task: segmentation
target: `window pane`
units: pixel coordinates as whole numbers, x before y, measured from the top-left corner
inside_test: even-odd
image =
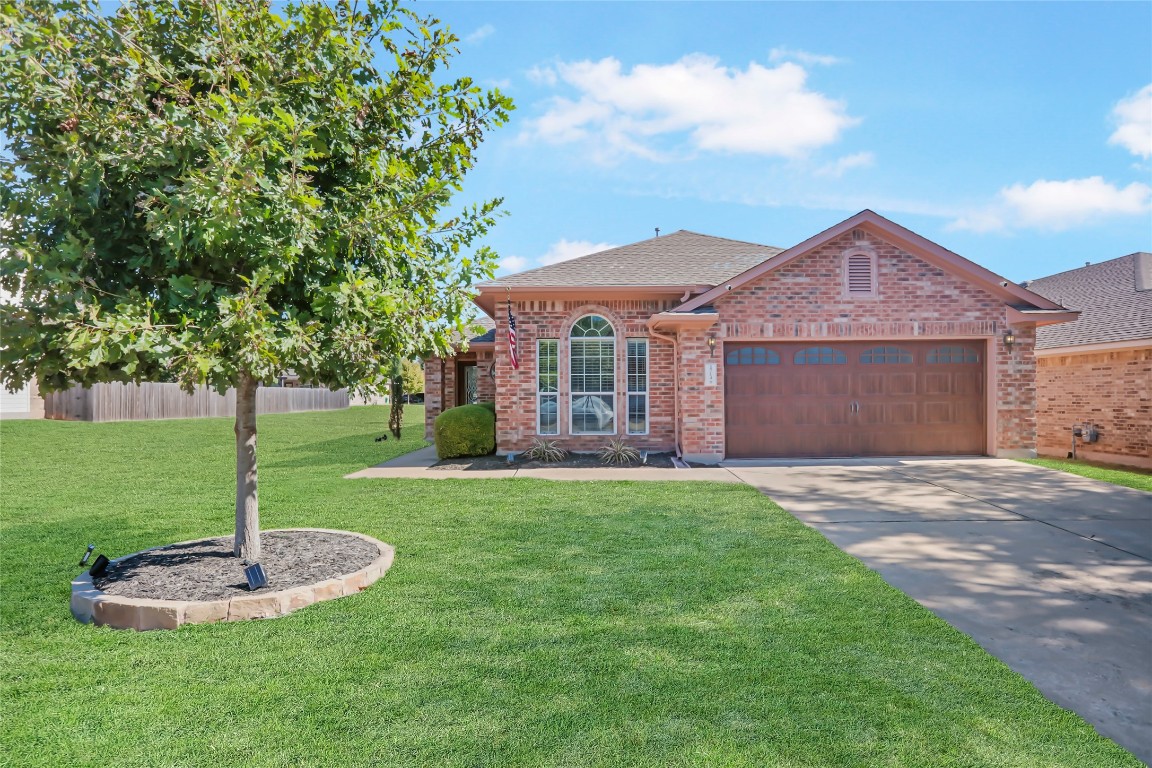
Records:
[[[554,435],[559,434],[558,405],[558,395],[553,394],[551,395],[540,395],[538,406],[538,433],[544,435]]]
[[[646,394],[628,394],[628,433],[633,434],[643,434],[647,432],[647,401],[648,399]]]
[[[794,354],[794,364],[800,365],[805,364],[819,365],[820,364],[847,364],[846,356],[842,351],[827,347],[812,347],[799,350]]]
[[[614,396],[606,394],[604,395],[587,394],[583,395],[574,395],[572,399],[572,433],[589,433],[610,434],[615,432],[614,403]]]
[[[558,340],[539,340],[538,345],[537,367],[538,377],[538,392],[556,392],[558,388]]]
[[[931,350],[927,358],[927,363],[979,363],[979,353],[969,348],[957,346],[941,346]]]

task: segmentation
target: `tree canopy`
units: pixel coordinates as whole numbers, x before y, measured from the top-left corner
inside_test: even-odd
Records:
[[[447,352],[466,327],[471,285],[494,272],[495,254],[475,244],[493,224],[500,200],[452,207],[486,133],[506,122],[512,102],[496,90],[481,89],[468,78],[445,75],[457,39],[437,22],[386,0],[340,0],[276,5],[260,0],[128,0],[106,15],[94,0],[0,2],[0,219],[0,286],[20,298],[0,307],[0,378],[15,389],[34,377],[47,392],[80,382],[171,380],[237,391],[237,554],[257,556],[255,432],[255,386],[293,368],[305,381],[370,393],[386,388],[394,360]]]
[[[491,225],[500,200],[449,211],[486,132],[506,121],[511,102],[497,91],[479,89],[468,77],[443,78],[456,39],[441,26],[391,2],[302,3],[283,6],[283,16],[258,0],[134,0],[107,16],[88,0],[0,5],[0,119],[7,144],[0,159],[4,226],[0,285],[23,298],[3,309],[3,377],[12,385],[36,377],[48,391],[74,382],[170,380],[227,389],[242,371],[264,381],[291,367],[310,382],[368,390],[385,387],[392,359],[446,351],[461,326],[471,284],[492,274],[495,256],[486,249],[467,250]]]

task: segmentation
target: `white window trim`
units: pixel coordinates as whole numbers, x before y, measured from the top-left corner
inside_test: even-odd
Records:
[[[624,428],[627,435],[642,436],[650,434],[651,412],[650,385],[651,371],[650,351],[651,345],[648,338],[644,337],[625,338],[625,354],[624,399],[625,420]],[[645,386],[644,390],[632,391],[630,387],[628,366],[631,360],[629,346],[631,342],[644,342],[644,373]],[[629,398],[635,395],[644,395],[644,423],[645,427],[643,431],[632,431],[631,427]]]
[[[560,360],[561,350],[559,339],[538,339],[536,345],[536,360],[535,364],[536,374],[536,435],[548,437],[556,437],[560,435],[562,421],[560,417],[561,400],[560,396],[561,382]],[[546,392],[540,389],[540,364],[542,359],[540,348],[543,343],[554,343],[556,347],[556,391]],[[541,426],[542,404],[544,397],[554,397],[556,404],[556,421],[555,432],[544,433]]]

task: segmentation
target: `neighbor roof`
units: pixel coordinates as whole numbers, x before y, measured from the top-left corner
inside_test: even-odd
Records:
[[[629,286],[658,287],[713,286],[747,270],[783,249],[680,230],[673,233],[504,277],[480,284],[479,289],[526,287],[625,287]]]
[[[1040,349],[1145,339],[1152,339],[1152,253],[1141,252],[1030,281],[1025,284],[1027,289],[1082,313],[1077,321],[1038,328],[1036,348]]]

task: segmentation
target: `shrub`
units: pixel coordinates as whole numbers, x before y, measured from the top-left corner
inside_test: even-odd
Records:
[[[628,445],[621,440],[612,440],[604,447],[598,451],[598,455],[603,463],[619,464],[630,464],[639,461],[640,457],[640,452],[635,448]]]
[[[538,438],[533,441],[531,445],[524,453],[525,456],[532,460],[547,462],[555,462],[562,461],[569,453],[559,445],[558,441],[551,441]]]
[[[437,454],[440,459],[468,456],[478,456],[490,454],[495,451],[495,421],[493,413],[486,408],[478,405],[465,405],[443,411],[434,421],[434,435]]]
[[[491,401],[477,402],[476,405],[484,408],[492,412],[493,416],[495,417],[496,411],[496,407],[495,402]]]

